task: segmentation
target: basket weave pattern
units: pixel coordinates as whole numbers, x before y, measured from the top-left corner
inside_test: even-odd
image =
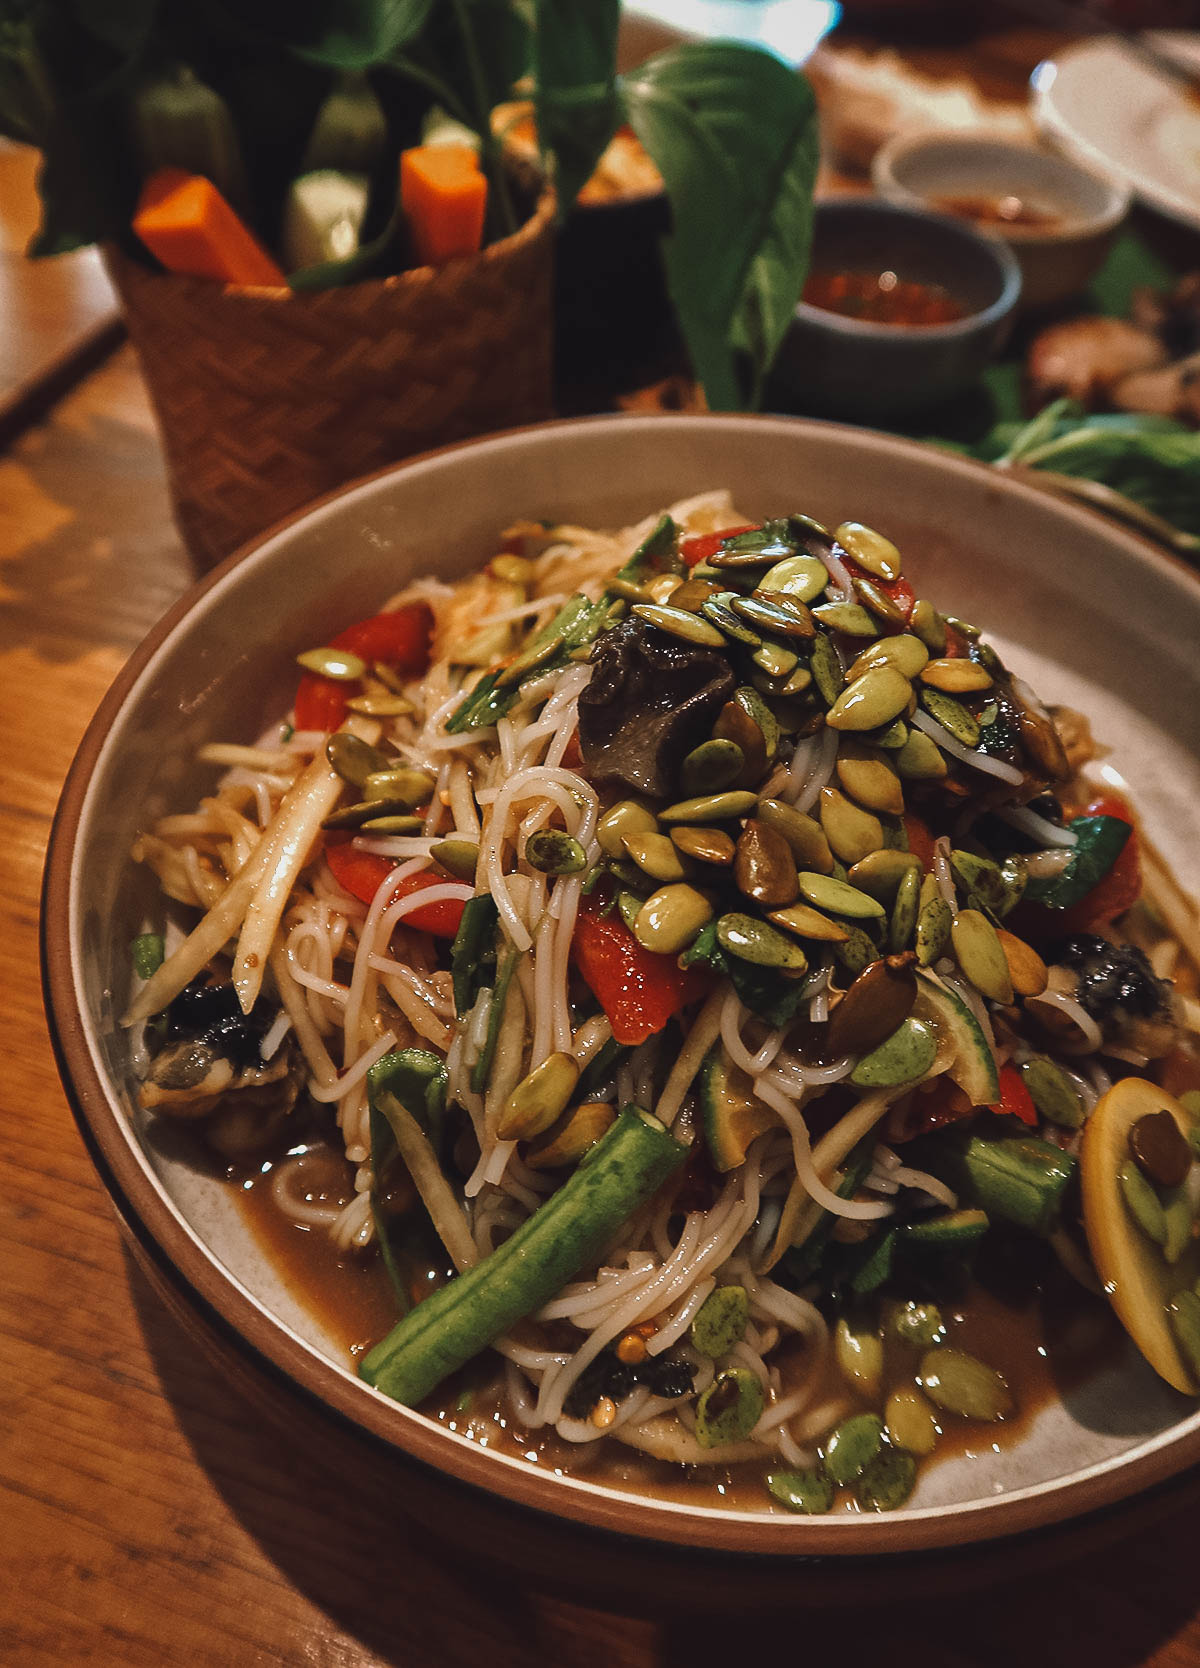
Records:
[[[112,249],[105,252],[161,427],[177,524],[196,563],[205,569],[302,504],[359,476],[419,451],[552,415],[552,321],[553,201],[547,197],[520,231],[470,258],[310,294],[219,285],[209,280],[157,273]]]

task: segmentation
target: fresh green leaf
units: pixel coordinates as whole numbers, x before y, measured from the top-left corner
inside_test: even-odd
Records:
[[[663,248],[668,285],[697,376],[713,409],[735,409],[757,400],[763,380],[793,314],[807,268],[817,152],[815,105],[808,83],[769,53],[728,42],[687,44],[658,55],[620,79],[625,116],[663,176],[672,212],[672,231]]]
[[[388,1053],[369,1070],[368,1080],[372,1102],[383,1091],[392,1094],[428,1133],[435,1146],[445,1108],[448,1078],[447,1070],[441,1058],[425,1049],[406,1048]]]
[[[679,966],[684,969],[694,966],[705,966],[723,976],[728,973],[729,962],[717,938],[717,923],[713,919],[703,927],[691,944],[679,956]]]
[[[543,160],[552,159],[551,173],[558,193],[560,215],[564,216],[595,169],[619,122],[620,110],[614,73],[620,0],[535,0],[535,26],[533,48],[535,118]]]
[[[1075,818],[1068,827],[1078,836],[1070,862],[1059,874],[1049,877],[1031,877],[1027,883],[1025,897],[1050,909],[1067,909],[1082,900],[1109,872],[1125,847],[1131,832],[1130,825],[1122,819],[1108,816]]]
[[[728,976],[741,1002],[774,1029],[782,1028],[795,1018],[808,999],[804,979],[785,980],[776,970],[757,966],[731,955],[726,957]]]
[[[285,51],[312,64],[333,69],[362,69],[384,62],[420,34],[434,9],[434,0],[338,0],[336,5],[323,0],[258,0],[253,6],[238,5],[235,0],[193,0],[212,31],[232,41],[242,41],[257,47]]]

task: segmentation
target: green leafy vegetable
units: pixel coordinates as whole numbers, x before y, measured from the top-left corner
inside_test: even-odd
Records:
[[[611,139],[620,117],[615,74],[616,42],[620,8],[619,0],[535,0],[535,26],[533,50],[535,119],[541,151],[558,193],[560,215],[566,215]]]
[[[628,121],[663,176],[672,214],[672,231],[664,246],[667,281],[697,376],[713,409],[733,409],[758,402],[766,372],[792,316],[807,268],[818,147],[814,101],[809,84],[769,53],[727,42],[688,44],[658,55],[620,79],[621,96]]]
[[[1059,874],[1045,878],[1033,877],[1028,880],[1025,897],[1050,909],[1068,909],[1085,897],[1111,869],[1124,848],[1131,833],[1130,825],[1122,819],[1108,816],[1075,818],[1068,826],[1078,836],[1070,862]]]

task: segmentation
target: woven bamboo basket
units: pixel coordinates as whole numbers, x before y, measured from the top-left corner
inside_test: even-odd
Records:
[[[105,253],[160,424],[177,524],[196,565],[205,570],[282,517],[347,481],[419,451],[552,415],[553,199],[546,196],[520,231],[469,258],[311,294],[232,286],[154,271],[112,248]]]

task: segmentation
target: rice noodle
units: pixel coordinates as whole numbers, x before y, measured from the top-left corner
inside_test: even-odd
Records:
[[[911,722],[933,739],[939,748],[964,763],[983,773],[994,775],[1001,780],[1017,786],[1025,781],[1024,772],[1007,762],[982,753],[961,743],[943,726],[924,711],[918,708],[911,716]]]
[[[1078,835],[1072,829],[1055,824],[1024,806],[1005,806],[998,809],[997,814],[1010,825],[1034,839],[1039,840],[1047,847],[1074,847],[1078,841]]]

